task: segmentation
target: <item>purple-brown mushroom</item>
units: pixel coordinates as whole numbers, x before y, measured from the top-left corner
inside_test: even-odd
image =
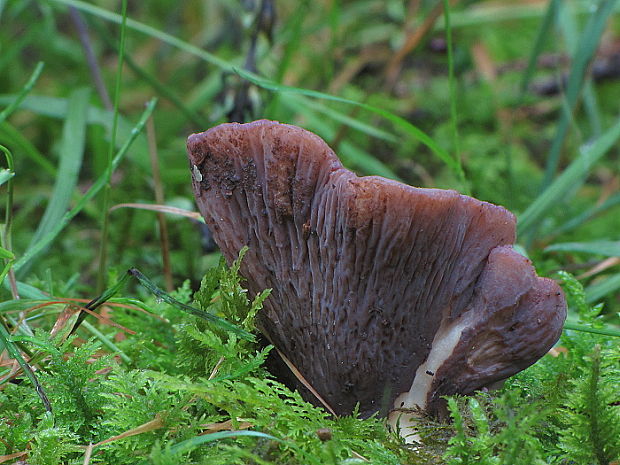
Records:
[[[267,288],[273,289],[257,319],[264,336],[282,352],[337,414],[350,414],[358,403],[361,416],[388,415],[391,423],[407,426],[412,410],[438,415],[442,410],[442,395],[467,394],[523,370],[544,355],[558,339],[566,314],[566,302],[556,282],[537,276],[529,260],[512,249],[515,238],[515,217],[507,209],[447,190],[417,188],[376,176],[359,177],[343,167],[334,152],[316,135],[295,126],[262,120],[246,124],[223,124],[188,138],[188,150],[197,204],[225,258],[231,263],[242,247],[249,246],[240,271],[252,296]],[[318,402],[300,383],[298,387],[310,402]]]

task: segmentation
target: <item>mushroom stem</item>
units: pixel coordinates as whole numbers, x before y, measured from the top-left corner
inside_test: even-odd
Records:
[[[467,312],[460,318],[449,323],[447,319],[443,321],[434,338],[431,350],[426,360],[418,368],[409,391],[403,392],[395,399],[393,408],[388,415],[388,425],[402,437],[409,444],[421,441],[416,429],[416,420],[423,417],[428,405],[429,395],[432,391],[434,377],[443,363],[451,356],[462,335],[463,330],[468,326]]]

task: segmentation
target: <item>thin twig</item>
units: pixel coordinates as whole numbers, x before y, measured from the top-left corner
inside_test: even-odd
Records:
[[[281,351],[276,348],[278,354],[293,374],[322,404],[334,417],[338,417],[338,416],[333,409],[322,397],[305,378],[301,373],[285,355]]]
[[[89,465],[93,449],[93,444],[91,443],[89,443],[85,451],[83,465]]]
[[[220,367],[225,360],[225,358],[226,357],[222,356],[220,358],[213,369],[208,379],[209,380],[211,380],[215,378],[218,372]]]

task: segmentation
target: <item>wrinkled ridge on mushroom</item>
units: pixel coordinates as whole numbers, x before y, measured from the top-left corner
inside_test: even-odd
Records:
[[[446,190],[417,188],[376,176],[360,177],[344,168],[332,150],[318,136],[294,126],[263,120],[245,124],[224,124],[188,138],[188,149],[196,201],[226,259],[231,263],[243,246],[249,246],[240,271],[252,296],[269,287],[273,290],[257,320],[262,332],[283,353],[338,414],[350,414],[359,402],[361,416],[390,412],[391,422],[407,421],[399,407],[437,413],[441,411],[441,396],[457,393],[466,394],[522,370],[540,358],[558,340],[567,307],[557,283],[537,276],[529,260],[512,250],[515,237],[515,218],[507,209]]]

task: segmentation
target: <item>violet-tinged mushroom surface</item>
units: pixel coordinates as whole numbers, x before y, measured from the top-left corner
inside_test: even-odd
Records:
[[[359,402],[361,415],[389,414],[392,422],[406,421],[399,408],[418,409],[435,415],[441,410],[441,396],[456,393],[466,394],[522,370],[544,355],[559,338],[567,307],[559,286],[551,280],[537,277],[531,263],[512,249],[515,238],[515,218],[507,209],[446,190],[417,188],[376,176],[360,177],[344,168],[332,150],[318,136],[294,126],[263,120],[245,124],[224,124],[188,138],[188,149],[195,196],[200,210],[229,264],[244,245],[249,247],[240,271],[252,296],[267,288],[273,289],[257,319],[261,330],[338,414],[349,414]],[[302,389],[311,403],[318,401]]]

